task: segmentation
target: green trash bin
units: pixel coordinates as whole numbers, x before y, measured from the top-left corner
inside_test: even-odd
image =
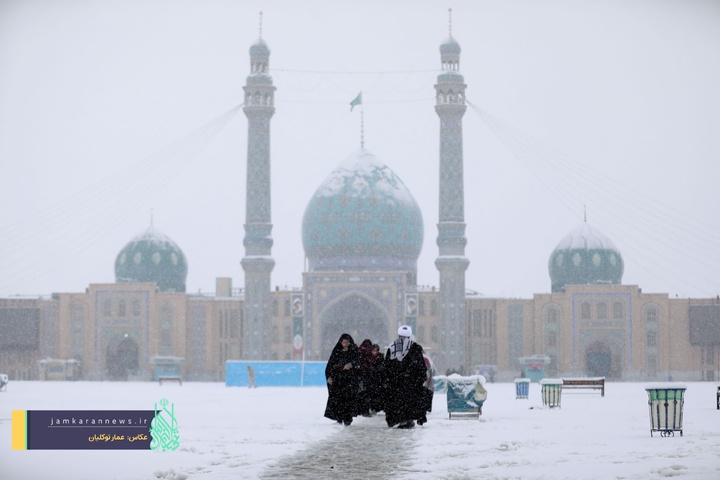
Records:
[[[560,408],[561,404],[561,396],[563,383],[561,379],[543,379],[540,381],[543,406],[544,405],[553,408]]]
[[[680,436],[684,435],[682,426],[685,385],[677,383],[667,383],[665,384],[655,384],[647,386],[646,390],[648,394],[648,403],[650,412],[651,428],[651,437],[654,431],[659,431],[663,437],[674,436],[674,431],[680,431]]]

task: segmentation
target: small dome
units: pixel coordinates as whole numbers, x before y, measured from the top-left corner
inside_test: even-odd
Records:
[[[365,149],[360,149],[334,170],[315,192],[304,213],[302,228],[302,239],[310,270],[339,271],[401,271],[416,272],[418,259],[423,243],[423,223],[421,211],[409,190],[390,168]]]
[[[586,223],[583,223],[560,241],[550,256],[548,266],[551,279],[551,286],[552,292],[561,292],[565,285],[580,284],[621,284],[624,264],[621,254],[608,237]]]
[[[262,39],[258,39],[250,48],[249,52],[251,57],[260,56],[264,56],[266,57],[270,55],[270,50],[266,42]]]
[[[143,233],[133,238],[119,253],[115,262],[115,274],[117,283],[127,283],[152,282],[156,283],[160,291],[168,291],[185,292],[188,267],[186,257],[177,245],[168,237],[152,225]]]
[[[459,55],[461,52],[461,48],[458,42],[452,37],[448,37],[440,46],[440,54],[450,54]]]

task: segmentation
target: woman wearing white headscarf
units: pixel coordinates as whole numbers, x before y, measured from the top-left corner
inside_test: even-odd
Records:
[[[411,339],[412,329],[405,324],[398,328],[398,338],[392,343],[387,351],[385,365],[388,391],[385,405],[386,421],[389,427],[398,426],[398,428],[413,428],[416,420],[420,426],[427,421],[425,415],[426,411],[423,400],[425,398],[424,385],[426,378],[427,370],[422,352],[422,347]]]

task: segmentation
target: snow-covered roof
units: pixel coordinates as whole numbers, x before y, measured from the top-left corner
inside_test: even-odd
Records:
[[[165,234],[156,227],[151,225],[151,226],[131,239],[130,243],[134,242],[145,241],[158,244],[169,243],[174,245],[175,243],[172,239]]]
[[[588,250],[595,249],[618,250],[610,239],[596,228],[592,227],[588,223],[584,223],[574,229],[563,238],[557,245],[555,250],[566,249],[583,249]]]
[[[418,206],[409,190],[398,176],[380,159],[365,148],[360,148],[345,158],[316,191],[317,196],[332,196],[338,194],[350,181],[346,193],[351,196],[358,197],[368,192],[369,188],[374,187],[374,191],[389,196],[399,203],[408,206]],[[375,179],[374,185],[368,180]]]

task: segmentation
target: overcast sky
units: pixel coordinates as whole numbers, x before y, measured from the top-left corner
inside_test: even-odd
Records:
[[[249,46],[259,38],[259,11],[263,10],[262,37],[271,48],[270,67],[276,88],[276,113],[271,124],[274,259],[272,285],[301,287],[304,261],[300,226],[305,207],[319,184],[360,142],[360,110],[350,111],[349,102],[362,90],[366,148],[388,164],[410,189],[424,213],[425,239],[418,265],[418,284],[438,285],[437,254],[439,120],[434,111],[434,86],[440,67],[439,45],[449,36],[448,7],[452,7],[452,34],[462,47],[460,70],[466,79],[469,107],[463,120],[468,256],[466,287],[488,296],[524,297],[551,291],[547,260],[555,246],[587,216],[587,222],[611,239],[625,258],[624,283],[673,296],[706,297],[720,294],[720,2],[711,0],[465,1],[255,1],[1,0],[0,15],[0,296],[83,291],[91,283],[114,283],[114,258],[129,240],[153,224],[178,244],[189,259],[188,292],[214,292],[216,277],[232,277],[235,288],[242,286],[247,120],[239,107],[249,69]]]

